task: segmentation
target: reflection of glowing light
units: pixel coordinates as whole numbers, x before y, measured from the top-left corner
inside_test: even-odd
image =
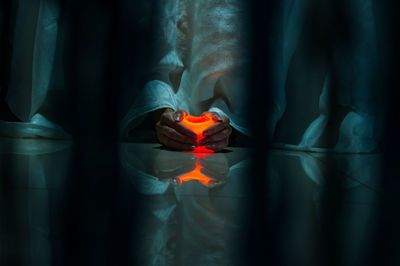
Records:
[[[199,148],[198,151],[192,151],[188,153],[193,153],[195,157],[195,158],[202,159],[203,159],[208,156],[215,151],[209,150],[204,148],[205,151],[201,151],[203,147],[197,147]]]
[[[199,117],[195,116],[188,115],[184,113],[184,116],[180,123],[181,123],[187,127],[194,132],[197,136],[197,143],[204,138],[206,137],[202,135],[202,134],[205,130],[217,122],[214,119],[210,113],[207,113]],[[213,153],[214,151],[210,149],[205,148],[205,146],[198,146],[191,152],[196,153]]]
[[[213,183],[216,183],[216,181],[208,177],[202,173],[201,173],[200,169],[205,168],[196,162],[196,168],[192,171],[186,174],[181,176],[176,179],[177,180],[179,185],[183,183],[183,182],[187,182],[193,180],[195,180],[206,186],[208,186]]]

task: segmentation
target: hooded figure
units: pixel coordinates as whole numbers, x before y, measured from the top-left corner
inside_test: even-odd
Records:
[[[249,130],[245,120],[246,102],[246,90],[248,86],[245,82],[248,56],[246,55],[245,42],[246,38],[243,20],[246,16],[243,1],[233,0],[211,0],[201,1],[179,0],[167,0],[161,2],[161,18],[159,22],[161,26],[159,36],[163,45],[158,46],[161,59],[154,70],[154,76],[142,89],[122,122],[121,131],[123,138],[130,139],[131,130],[140,124],[148,113],[163,108],[170,108],[174,110],[184,110],[192,115],[200,115],[205,111],[213,112],[229,117],[231,126],[245,135],[249,135]]]
[[[0,134],[4,136],[13,137],[36,137],[61,138],[67,138],[70,136],[59,126],[45,118],[41,112],[46,101],[49,101],[49,91],[52,86],[61,89],[60,84],[52,84],[55,70],[57,41],[59,37],[59,28],[60,6],[59,0],[20,0],[16,1],[12,1],[11,10],[11,22],[6,25],[11,25],[9,36],[2,36],[10,39],[11,47],[9,75],[8,81],[4,84],[7,88],[5,94],[5,101],[14,118],[12,119],[0,119]],[[2,64],[6,63],[4,57]],[[3,39],[3,44],[8,41]],[[2,91],[6,88],[0,88]]]
[[[375,151],[379,145],[382,110],[378,85],[379,74],[376,14],[371,0],[334,1],[294,0],[283,0],[276,10],[272,31],[258,34],[269,34],[271,52],[268,60],[272,70],[274,111],[265,123],[273,123],[267,127],[273,129],[270,133],[274,138],[274,146],[306,151],[365,152]],[[133,128],[137,127],[149,112],[163,108],[186,111],[193,115],[199,115],[205,111],[216,112],[230,118],[231,127],[246,135],[250,135],[248,124],[245,117],[249,82],[246,83],[249,57],[246,32],[250,32],[245,28],[248,15],[243,1],[206,1],[172,0],[162,2],[161,36],[164,53],[155,70],[155,76],[142,89],[128,113],[123,120],[121,129],[123,138],[130,140]]]
[[[283,0],[277,13],[274,25],[276,34],[271,35],[271,46],[274,51],[272,60],[274,80],[274,95],[275,111],[273,115],[274,146],[289,149],[323,152],[329,151],[338,152],[372,152],[378,150],[381,137],[383,85],[382,78],[383,61],[379,60],[378,39],[379,29],[383,26],[378,24],[380,12],[379,6],[371,0],[336,1],[330,0]]]

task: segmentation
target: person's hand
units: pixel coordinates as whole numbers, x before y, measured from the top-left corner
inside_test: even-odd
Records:
[[[200,169],[200,172],[210,178],[216,181],[216,183],[221,183],[226,181],[228,176],[229,171],[229,167],[227,158],[225,154],[223,153],[213,153],[203,158],[198,158],[198,162],[203,168]]]
[[[163,182],[168,182],[172,181],[177,178],[192,171],[196,168],[196,158],[193,153],[183,152],[179,152],[171,155],[169,151],[163,150],[159,150],[159,152],[152,163],[153,163],[153,167],[149,168],[150,174],[156,177]]]
[[[190,151],[194,150],[197,145],[197,135],[185,126],[179,122],[183,119],[184,111],[180,110],[175,112],[175,111],[171,109],[167,109],[162,112],[158,121],[156,124],[156,129],[157,137],[161,144],[170,149]]]
[[[210,112],[213,116],[217,123],[211,126],[203,132],[204,139],[200,140],[199,147],[205,145],[206,148],[216,151],[220,151],[229,145],[229,138],[232,132],[232,128],[230,126],[230,121],[228,117],[220,115],[214,112]]]

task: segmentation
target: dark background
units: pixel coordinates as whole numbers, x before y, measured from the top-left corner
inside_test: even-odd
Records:
[[[70,177],[65,223],[67,260],[62,263],[66,265],[127,265],[134,262],[129,254],[135,247],[127,228],[131,228],[138,211],[135,206],[136,196],[121,192],[125,187],[118,178],[117,146],[119,122],[137,93],[136,88],[140,88],[153,61],[154,27],[157,14],[153,0],[133,1],[124,0],[114,1],[89,1],[63,0],[60,20],[65,44],[59,52],[63,55],[65,75],[64,84],[67,89],[60,102],[59,112],[55,114],[56,119],[66,121],[66,128],[74,137],[74,162]],[[382,149],[384,155],[383,196],[375,251],[369,265],[400,265],[399,247],[400,227],[399,205],[400,201],[399,156],[399,141],[400,131],[398,125],[400,111],[399,98],[399,35],[399,1],[376,1],[378,22],[383,25],[379,34],[380,48],[383,52],[383,66],[385,105],[385,122]],[[267,212],[258,211],[266,209],[265,192],[267,174],[264,160],[271,140],[267,138],[269,129],[253,121],[254,142],[253,157],[254,161],[253,170],[251,216],[249,225],[246,261],[250,264],[263,264],[278,265],[282,262],[276,246],[281,234],[279,228],[282,216],[269,217]],[[252,61],[249,120],[254,119],[256,113],[265,118],[272,112],[270,99],[272,84],[268,50],[271,44],[267,34],[257,34],[271,30],[275,12],[279,9],[279,1],[250,1],[252,48]],[[321,265],[338,265],[335,259],[335,231],[321,230]],[[327,197],[326,210],[322,218],[326,228],[332,228],[336,222],[334,218],[340,193],[330,193]],[[9,56],[11,47],[4,40],[0,45],[1,61],[0,72],[1,86],[6,88]],[[12,19],[10,0],[2,0],[2,26]],[[336,11],[338,15],[345,10],[346,0],[333,1],[339,6]],[[346,24],[333,24],[334,30],[345,31]],[[8,27],[2,27],[2,41],[9,36]],[[2,90],[0,97],[4,100],[6,90]],[[13,174],[5,171],[2,175]],[[286,205],[283,199],[282,208]]]

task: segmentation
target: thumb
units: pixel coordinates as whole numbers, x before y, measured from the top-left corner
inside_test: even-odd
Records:
[[[180,122],[183,118],[186,113],[184,111],[180,110],[176,111],[173,115],[173,119],[177,122]]]

